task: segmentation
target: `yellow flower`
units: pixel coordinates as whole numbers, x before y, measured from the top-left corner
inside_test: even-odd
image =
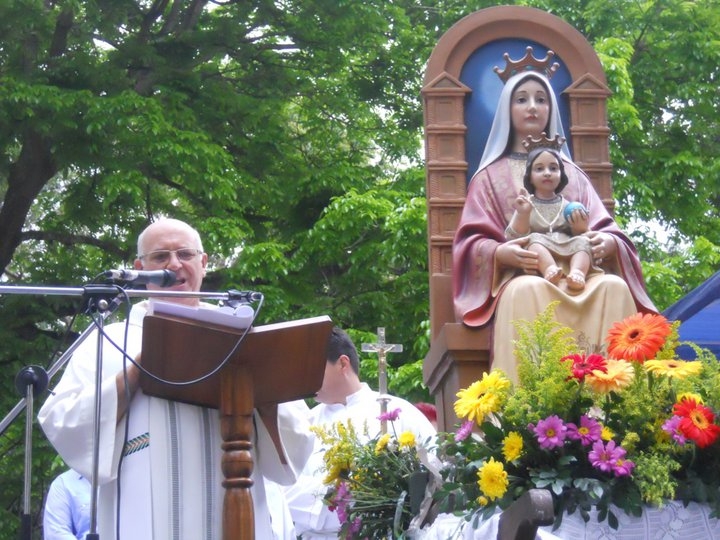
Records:
[[[503,462],[497,462],[491,457],[489,461],[485,462],[478,472],[478,485],[485,496],[490,500],[502,497],[505,493],[509,484],[507,472],[504,469]]]
[[[309,428],[310,431],[318,436],[327,436],[327,431],[323,426],[319,425],[311,425]]]
[[[328,427],[312,426],[311,430],[328,446],[323,457],[324,464],[327,472],[324,482],[329,484],[334,482],[340,477],[345,475],[351,468],[354,460],[355,450],[359,443],[357,434],[351,421],[348,421],[346,425],[340,421]]]
[[[485,506],[487,505],[489,501],[487,497],[480,495],[477,499],[479,506]]]
[[[514,431],[509,433],[503,440],[503,454],[507,462],[513,461],[521,456],[523,448],[523,440],[520,434]]]
[[[607,441],[608,441],[612,440],[615,435],[613,431],[608,427],[606,426],[602,426],[601,436],[602,440]]]
[[[351,475],[353,483],[362,484],[369,480],[368,479],[373,477],[376,473],[376,471],[370,471],[366,468],[361,467],[357,467],[351,470]]]
[[[634,370],[632,364],[626,361],[620,360],[608,359],[606,364],[607,370],[605,373],[599,370],[594,370],[586,378],[586,382],[596,393],[608,393],[612,391],[618,391],[630,385],[634,377]]]
[[[375,448],[375,454],[378,455],[382,453],[386,448],[390,439],[390,434],[386,433],[386,434],[382,435],[378,441],[377,442]]]
[[[501,371],[496,370],[489,373],[484,373],[482,379],[475,382],[465,389],[460,390],[457,394],[458,399],[454,405],[455,412],[458,417],[473,420],[478,424],[482,423],[486,415],[497,412],[503,405],[511,384],[509,380]]]
[[[334,445],[327,449],[323,458],[326,464],[327,474],[323,482],[327,484],[333,483],[336,480],[343,474],[351,468],[353,457],[353,446],[346,441],[339,441]]]
[[[683,379],[691,375],[698,375],[702,370],[702,363],[699,361],[687,361],[670,359],[672,360],[647,360],[644,364],[645,368],[649,371],[672,378]]]
[[[700,395],[695,393],[689,392],[683,392],[678,395],[676,401],[678,403],[684,400],[693,400],[699,404],[704,404],[704,401]]]
[[[415,440],[415,436],[411,431],[406,431],[401,433],[398,439],[399,447],[406,447],[411,448],[415,447],[416,442]]]

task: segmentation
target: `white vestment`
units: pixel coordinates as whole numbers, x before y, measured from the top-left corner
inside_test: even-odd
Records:
[[[105,332],[120,350],[107,340],[103,340],[103,353],[99,439],[98,496],[98,532],[103,540],[217,540],[222,537],[223,477],[221,468],[222,444],[218,411],[148,396],[139,389],[132,399],[128,413],[128,434],[124,417],[118,421],[116,375],[123,372],[123,348],[130,358],[135,358],[142,346],[142,328],[147,302],[132,307],[128,323],[115,323],[105,327]],[[68,465],[87,477],[92,478],[97,332],[93,332],[75,351],[61,379],[39,412],[38,419],[49,440]],[[287,463],[283,464],[266,428],[256,412],[254,416],[253,477],[255,481],[251,491],[254,505],[255,533],[257,539],[272,538],[271,513],[266,500],[263,477],[283,485],[293,484],[312,450],[314,437],[308,430],[308,407],[301,401],[278,405],[278,428]],[[119,496],[119,526],[116,521]]]
[[[298,481],[292,486],[285,489],[286,495],[297,533],[304,540],[330,538],[337,538],[340,524],[336,513],[323,504],[323,498],[329,486],[324,484],[323,457],[325,450],[317,439],[315,448]],[[363,382],[361,390],[347,397],[346,404],[319,404],[310,410],[310,424],[320,426],[329,427],[338,422],[346,422],[349,418],[362,440],[366,425],[369,438],[378,436],[381,431],[379,393],[372,390],[367,384]],[[398,419],[392,423],[388,422],[388,433],[399,435],[406,430],[414,433],[418,444],[428,445],[435,442],[436,430],[422,412],[406,400],[392,396],[387,404],[387,411],[401,409]]]

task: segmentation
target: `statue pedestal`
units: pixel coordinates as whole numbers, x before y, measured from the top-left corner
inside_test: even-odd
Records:
[[[439,430],[451,431],[460,420],[455,414],[454,407],[457,392],[475,382],[482,373],[489,371],[489,358],[491,329],[487,327],[478,329],[469,327],[461,323],[445,323],[432,342],[430,349],[423,362],[423,378],[430,391],[435,397],[438,415],[437,421]]]

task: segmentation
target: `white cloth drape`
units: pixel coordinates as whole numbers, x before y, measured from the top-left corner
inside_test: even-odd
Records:
[[[605,521],[598,523],[596,511],[591,512],[589,521],[585,523],[579,513],[564,516],[560,527],[553,532],[552,526],[540,527],[535,539],[542,540],[702,540],[720,539],[720,520],[709,517],[710,510],[707,506],[691,503],[685,508],[681,502],[670,501],[662,508],[645,508],[641,517],[629,516],[622,510],[615,507],[614,512],[619,522],[619,527],[615,530]],[[413,540],[493,540],[497,538],[499,518],[500,514],[496,514],[490,519],[480,523],[476,529],[461,517],[448,514],[440,514],[431,526],[427,526],[416,535]]]

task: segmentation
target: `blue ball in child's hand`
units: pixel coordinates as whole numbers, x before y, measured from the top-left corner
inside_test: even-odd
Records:
[[[579,209],[587,213],[587,210],[582,203],[576,202],[569,202],[563,211],[563,216],[566,221],[570,221],[569,220],[571,216],[574,211]]]

